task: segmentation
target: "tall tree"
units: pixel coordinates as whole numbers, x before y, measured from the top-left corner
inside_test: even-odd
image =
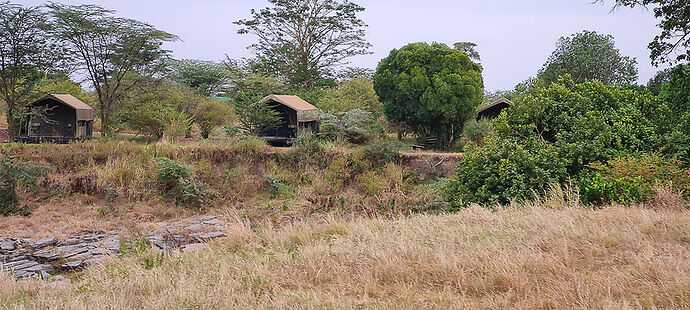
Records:
[[[20,5],[7,2],[0,2],[0,92],[6,105],[6,115],[11,140],[18,134],[18,114],[22,102],[30,93],[36,83],[42,78],[43,74],[39,69],[46,66],[46,60],[51,58],[48,52],[50,45],[45,33],[45,18],[39,9],[31,7],[24,7]]]
[[[660,20],[659,27],[661,28],[661,32],[648,46],[651,51],[650,57],[653,65],[658,66],[659,64],[670,63],[686,62],[690,61],[690,3],[686,0],[617,0],[614,8],[623,7],[631,7],[642,6],[647,8],[651,7],[655,17]],[[604,2],[608,0],[599,0],[596,2]]]
[[[171,78],[178,83],[190,87],[206,97],[218,95],[224,92],[228,82],[228,76],[222,64],[211,61],[185,59],[183,60],[173,60],[170,62]]]
[[[635,58],[623,56],[615,46],[614,38],[609,35],[603,35],[593,31],[585,31],[566,37],[561,37],[557,44],[557,48],[551,55],[538,74],[538,79],[547,85],[558,80],[561,75],[570,74],[576,83],[581,83],[587,80],[598,80],[606,84],[619,85],[632,83],[636,81],[638,72],[636,66],[637,62]]]
[[[52,24],[55,34],[69,46],[71,52],[79,56],[78,61],[81,67],[88,73],[88,77],[98,96],[99,110],[99,116],[101,120],[101,130],[103,135],[108,135],[110,130],[110,119],[114,112],[115,107],[124,92],[133,87],[145,77],[158,73],[160,61],[169,55],[169,51],[163,49],[161,44],[178,39],[175,35],[161,31],[150,25],[139,21],[113,16],[115,12],[96,5],[65,5],[54,3],[46,4],[52,15]]]
[[[383,110],[388,120],[407,124],[420,135],[435,135],[442,146],[451,146],[455,139],[462,133],[465,122],[474,115],[476,107],[482,103],[484,95],[481,67],[475,63],[464,53],[441,44],[414,43],[393,51],[379,63],[374,79],[374,88],[383,104]]]
[[[356,55],[369,54],[368,50],[371,45],[365,41],[365,30],[367,26],[358,16],[365,8],[347,0],[269,0],[271,6],[258,11],[251,10],[252,18],[234,23],[242,27],[237,33],[242,34],[254,34],[259,38],[258,43],[251,45],[264,69],[284,77],[293,85],[309,88],[314,88],[324,81],[331,79],[334,67],[345,64],[344,60]]]

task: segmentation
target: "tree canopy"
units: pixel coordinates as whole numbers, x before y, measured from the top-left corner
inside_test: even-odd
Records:
[[[120,99],[123,93],[138,83],[141,77],[151,76],[159,71],[160,61],[169,55],[169,51],[162,49],[162,43],[177,40],[176,36],[159,30],[148,24],[135,20],[115,16],[113,11],[94,5],[68,5],[49,3],[48,7],[52,16],[52,25],[54,34],[68,45],[71,52],[75,55],[80,68],[86,71],[89,79],[97,94],[99,103],[99,115],[101,119],[101,131],[105,136],[110,132],[109,121],[114,112],[114,106]]]
[[[621,85],[634,83],[637,79],[638,75],[636,66],[637,62],[635,58],[623,56],[615,46],[614,38],[609,35],[603,35],[593,31],[585,31],[566,37],[560,37],[556,49],[550,56],[540,71],[537,78],[546,86],[555,81],[562,75],[570,74],[576,83],[581,83],[587,80],[597,80],[607,84]]]
[[[687,0],[616,0],[616,7],[631,7],[641,6],[649,8],[651,7],[655,17],[660,20],[659,26],[661,31],[648,46],[651,52],[650,56],[653,65],[657,66],[661,64],[668,63],[686,62],[690,61],[690,6]],[[598,2],[603,2],[608,0],[598,0]]]
[[[389,55],[379,63],[374,79],[374,88],[383,104],[383,110],[389,121],[405,123],[420,135],[435,135],[442,145],[449,146],[462,132],[465,121],[474,116],[476,107],[482,103],[484,94],[481,67],[472,61],[465,53],[442,44],[413,43],[402,48],[391,51]]]
[[[347,0],[269,0],[270,6],[257,11],[251,10],[251,19],[240,20],[234,23],[242,27],[237,33],[242,34],[252,34],[258,37],[258,43],[249,46],[255,52],[261,69],[283,77],[295,86],[313,88],[333,79],[333,70],[336,66],[345,64],[345,59],[358,55],[367,54],[370,46],[365,39],[365,30],[367,26],[358,16],[365,8]]]
[[[228,82],[228,75],[222,64],[218,62],[187,59],[181,60],[173,60],[169,62],[170,77],[177,83],[190,87],[206,97],[218,95],[227,91],[226,87]]]
[[[6,114],[10,137],[14,138],[18,132],[18,123],[14,120],[19,117],[17,108],[25,100],[32,90],[34,85],[42,78],[43,74],[42,70],[51,65],[50,60],[54,58],[52,54],[57,51],[51,48],[50,40],[46,33],[45,17],[39,9],[6,2],[0,2],[0,94],[6,105]]]

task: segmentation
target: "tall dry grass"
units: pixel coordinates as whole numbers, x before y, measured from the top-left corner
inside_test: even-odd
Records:
[[[211,251],[194,255],[161,255],[149,252],[124,257],[90,269],[63,289],[41,280],[16,281],[5,275],[0,275],[0,308],[19,309],[391,309],[690,309],[690,212],[686,202],[666,200],[665,205],[627,208],[611,206],[595,210],[583,208],[567,198],[568,193],[556,193],[550,198],[527,205],[516,205],[494,211],[473,207],[454,214],[416,216],[404,218],[310,221],[278,227],[252,225],[238,218],[229,228],[229,237],[212,245]]]

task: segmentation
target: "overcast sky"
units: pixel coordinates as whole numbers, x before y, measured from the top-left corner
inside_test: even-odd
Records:
[[[646,46],[659,31],[652,13],[640,8],[610,11],[613,0],[606,4],[591,4],[591,0],[353,0],[367,9],[360,17],[369,25],[367,39],[373,46],[371,55],[358,56],[351,59],[352,65],[372,68],[393,49],[411,42],[441,42],[450,45],[459,41],[469,41],[477,43],[482,60],[486,90],[512,89],[516,84],[535,74],[553,50],[559,37],[569,35],[586,29],[613,35],[623,55],[637,57],[640,76],[639,82],[644,84],[659,70],[651,66]],[[261,0],[58,0],[54,2],[70,4],[98,4],[117,11],[118,15],[147,22],[161,29],[178,35],[183,40],[168,45],[176,57],[220,61],[226,54],[235,59],[252,55],[246,48],[255,39],[250,35],[238,35],[233,21],[249,17],[250,9],[266,7],[267,1]],[[24,5],[40,5],[43,0],[19,0]]]

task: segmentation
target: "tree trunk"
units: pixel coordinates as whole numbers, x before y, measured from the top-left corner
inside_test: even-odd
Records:
[[[18,135],[19,134],[16,122],[15,123],[14,112],[14,108],[15,104],[13,103],[7,102],[6,116],[8,128],[9,141],[12,142]]]

